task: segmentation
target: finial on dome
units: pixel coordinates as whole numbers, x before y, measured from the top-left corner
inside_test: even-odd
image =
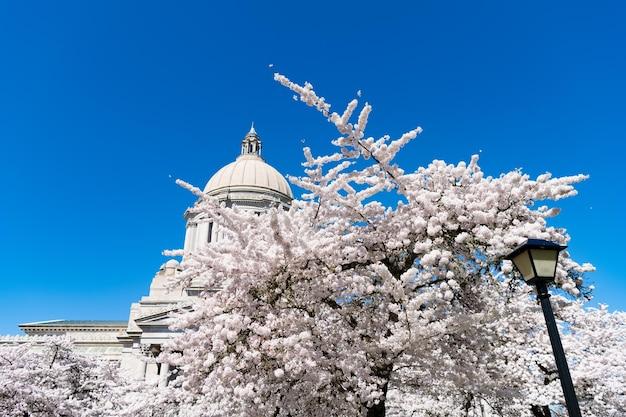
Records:
[[[243,139],[241,149],[241,155],[252,155],[261,156],[261,141],[254,127],[254,123],[253,121],[250,130]]]

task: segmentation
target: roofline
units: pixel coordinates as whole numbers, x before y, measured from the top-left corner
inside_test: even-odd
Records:
[[[184,304],[162,311],[150,314],[145,316],[137,317],[134,322],[139,323],[143,321],[159,317],[170,317],[169,314],[174,311],[189,310],[191,309],[192,305],[191,303],[187,304]]]
[[[213,189],[209,191],[205,191],[208,195],[216,197],[226,191],[231,191],[236,192],[247,191],[256,192],[260,189],[264,191],[266,190],[270,192],[278,195],[284,197],[290,201],[291,201],[295,198],[273,188],[259,185],[253,185],[241,184],[239,185],[228,185]]]
[[[33,322],[18,324],[18,326],[28,326],[41,325],[45,324],[56,323],[66,321],[63,319],[52,319],[54,320],[50,320],[35,322]]]
[[[87,321],[56,320],[47,320],[49,321],[32,322],[28,323],[18,324],[18,328],[61,328],[59,327],[68,328],[100,328],[104,327],[109,328],[124,328],[128,326],[128,321],[118,320]]]

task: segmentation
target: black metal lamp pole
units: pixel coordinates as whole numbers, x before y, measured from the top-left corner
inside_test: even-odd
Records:
[[[564,395],[569,417],[582,417],[566,359],[550,301],[550,295],[547,289],[546,282],[539,279],[536,283],[537,292],[542,308],[557,367],[559,377]]]
[[[567,408],[569,417],[581,417],[581,413],[558,330],[550,301],[550,295],[547,288],[547,283],[554,280],[556,273],[559,252],[567,248],[554,242],[539,239],[528,239],[505,258],[511,260],[526,282],[531,285],[535,285],[542,308],[548,331]]]

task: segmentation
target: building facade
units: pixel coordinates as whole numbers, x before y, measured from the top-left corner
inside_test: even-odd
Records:
[[[160,364],[155,359],[161,349],[162,344],[173,337],[174,333],[170,328],[172,316],[181,310],[192,309],[194,300],[202,289],[193,285],[189,287],[172,287],[170,283],[182,270],[178,260],[171,259],[162,265],[153,278],[147,295],[130,305],[129,321],[74,320],[53,320],[21,324],[20,328],[26,335],[0,337],[0,344],[29,342],[38,340],[41,336],[67,336],[73,339],[77,350],[85,354],[116,361],[134,377],[163,385],[167,384],[169,373],[168,364]],[[282,175],[262,158],[262,141],[253,126],[242,141],[240,155],[231,163],[218,170],[205,185],[204,192],[215,197],[229,207],[236,207],[260,213],[272,207],[288,208],[293,197],[289,184]],[[193,214],[186,210],[184,217],[187,224],[183,248],[187,255],[223,238],[222,231],[202,214]]]

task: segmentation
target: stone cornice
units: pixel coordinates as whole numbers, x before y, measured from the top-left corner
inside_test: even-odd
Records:
[[[21,329],[26,332],[46,333],[53,332],[89,332],[112,333],[116,333],[123,332],[127,328],[126,326],[112,327],[100,327],[78,326],[20,326],[20,330]]]

